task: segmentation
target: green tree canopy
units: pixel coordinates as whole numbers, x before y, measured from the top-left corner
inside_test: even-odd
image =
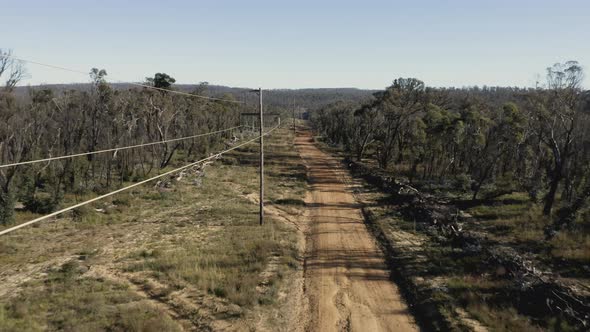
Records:
[[[176,81],[174,78],[165,73],[156,73],[153,78],[149,77],[146,77],[146,81],[148,84],[157,88],[164,89],[170,89],[171,85],[175,83]]]

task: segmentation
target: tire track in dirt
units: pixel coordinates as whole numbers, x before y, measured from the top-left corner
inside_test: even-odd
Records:
[[[418,329],[396,285],[391,282],[390,274],[383,255],[376,242],[365,227],[360,207],[355,200],[350,187],[341,180],[349,176],[336,159],[321,151],[315,146],[310,131],[299,132],[296,142],[297,147],[308,169],[311,190],[306,200],[310,221],[307,239],[307,250],[305,266],[305,290],[309,303],[310,311],[306,330],[311,331],[417,331]]]

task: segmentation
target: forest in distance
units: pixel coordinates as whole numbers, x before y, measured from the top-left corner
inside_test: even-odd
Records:
[[[471,192],[473,201],[483,195],[489,198],[517,191],[527,191],[532,201],[543,201],[543,214],[550,215],[559,196],[557,228],[570,225],[579,217],[588,221],[586,202],[590,193],[590,93],[583,90],[581,84],[584,75],[581,65],[575,61],[554,64],[547,69],[547,85],[543,88],[474,88],[458,89],[430,88],[417,78],[398,78],[384,91],[377,92],[369,102],[334,103],[313,113],[315,127],[332,143],[342,145],[354,160],[369,159],[385,170],[391,169],[404,176],[410,181],[452,182],[457,188]]]

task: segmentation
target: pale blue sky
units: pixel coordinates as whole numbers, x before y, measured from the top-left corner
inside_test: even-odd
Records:
[[[156,72],[166,72],[183,84],[202,81],[231,86],[278,88],[333,87],[384,88],[396,77],[418,77],[431,86],[465,86],[472,85],[533,86],[538,73],[544,76],[544,68],[558,61],[578,60],[590,75],[590,0],[436,1],[320,1],[261,1],[255,0],[239,1],[219,0],[197,1],[110,0],[94,1],[72,0],[0,0],[0,48],[12,48],[15,55],[32,60],[84,70],[94,67],[106,68],[112,79],[136,82]],[[28,65],[31,76],[25,84],[86,82],[85,76]],[[588,76],[584,86],[590,86]]]

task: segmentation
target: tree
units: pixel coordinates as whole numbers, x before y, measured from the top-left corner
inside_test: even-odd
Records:
[[[177,81],[174,78],[165,73],[156,73],[153,78],[149,77],[146,78],[146,82],[150,85],[161,89],[170,89],[172,84],[173,84]]]
[[[383,115],[384,121],[378,131],[375,139],[379,142],[378,155],[379,166],[386,169],[394,155],[396,145],[401,127],[406,124],[413,115],[422,110],[422,105],[425,87],[424,82],[414,78],[401,78],[394,80],[393,84],[384,91],[376,94],[377,100],[373,106],[380,110]]]
[[[34,124],[29,117],[28,110],[14,105],[0,116],[0,164],[14,163],[22,161],[27,159],[32,148],[32,138],[39,133],[34,133]],[[0,169],[0,224],[7,224],[12,222],[13,211],[14,207],[14,197],[11,185],[14,181],[18,170],[15,166],[10,168]]]
[[[6,92],[11,92],[18,83],[23,79],[27,77],[27,72],[22,61],[16,60],[12,57],[12,50],[5,51],[0,48],[0,78],[4,75],[5,79],[4,90]]]
[[[564,178],[568,163],[577,152],[574,146],[579,130],[579,119],[582,114],[582,93],[581,84],[583,77],[583,70],[576,60],[563,63],[558,63],[547,69],[547,82],[548,90],[544,91],[537,96],[535,103],[537,122],[537,133],[541,142],[549,149],[551,158],[546,163],[546,173],[549,180],[547,193],[544,199],[543,214],[549,215],[555,202],[555,198],[560,182]]]
[[[495,174],[498,167],[502,164],[504,159],[512,159],[515,150],[523,140],[524,120],[517,106],[512,103],[506,103],[493,120],[487,120],[490,126],[485,137],[485,142],[479,153],[472,171],[474,182],[472,187],[473,193],[473,200],[477,199],[477,195],[483,184],[491,178]],[[509,186],[503,189],[509,192],[513,189]]]
[[[463,131],[463,125],[459,114],[442,109],[436,105],[432,104],[428,104],[424,115],[419,119],[422,127],[424,132],[423,149],[414,161],[412,169],[415,173],[418,161],[424,162],[423,178],[431,178],[437,174],[440,180],[455,163],[456,155]],[[405,145],[412,145],[419,144],[419,142],[409,142]],[[410,151],[418,151],[415,147],[411,147]],[[414,127],[414,130],[419,130],[421,127]]]
[[[107,76],[107,73],[105,69],[92,68],[89,74],[92,82],[95,86],[100,86],[98,85],[106,84],[106,81],[105,76]]]
[[[353,148],[355,156],[358,161],[361,161],[366,149],[374,140],[374,136],[375,132],[374,129],[381,120],[379,112],[376,108],[368,106],[369,107],[363,107],[355,111],[354,114],[355,120],[354,129]]]

